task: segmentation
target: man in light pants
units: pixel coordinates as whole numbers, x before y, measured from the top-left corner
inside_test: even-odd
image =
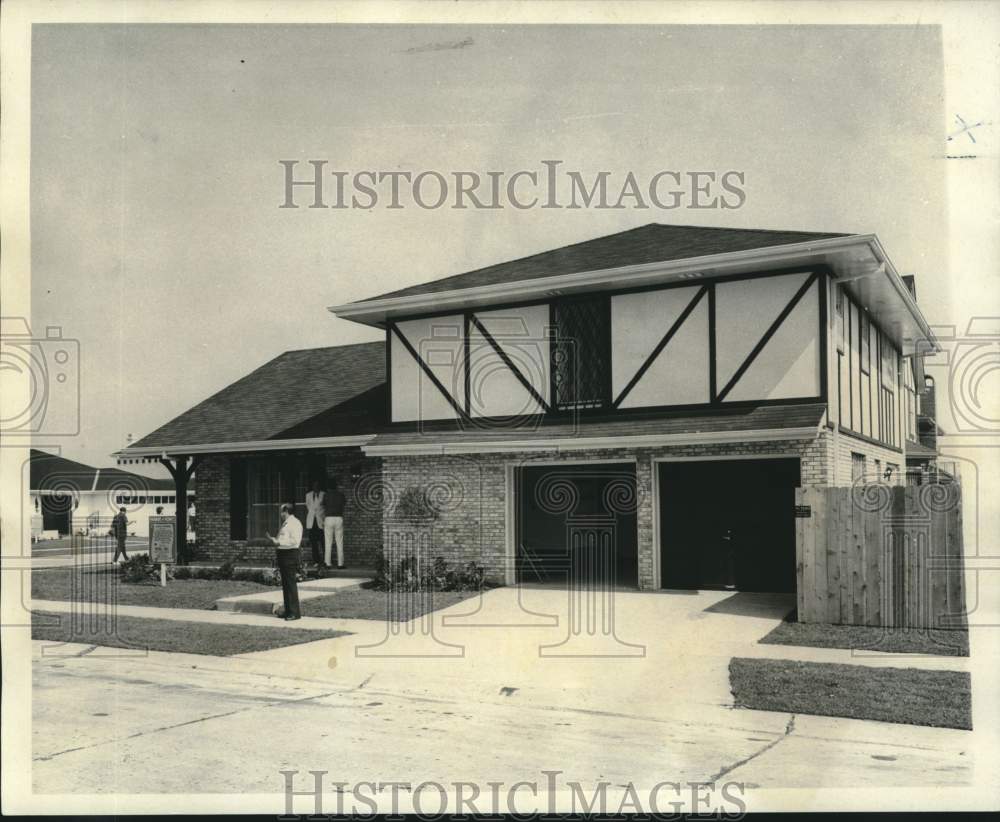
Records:
[[[338,490],[336,478],[330,477],[329,486],[324,499],[325,517],[323,522],[325,542],[325,561],[328,566],[332,564],[332,545],[335,537],[337,548],[337,568],[344,568],[344,537],[343,518],[346,501],[344,494]]]

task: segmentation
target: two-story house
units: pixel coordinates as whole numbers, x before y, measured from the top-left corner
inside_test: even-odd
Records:
[[[301,504],[310,478],[334,473],[348,489],[347,550],[349,563],[369,564],[390,533],[396,501],[415,488],[433,502],[432,551],[454,562],[477,561],[498,581],[561,579],[579,558],[615,574],[616,584],[644,588],[732,587],[745,590],[795,590],[795,487],[905,481],[905,443],[915,429],[914,379],[923,379],[917,353],[934,348],[930,328],[876,236],[650,225],[331,308],[338,317],[380,330],[385,342],[287,353],[138,442],[120,455],[181,460],[197,456],[200,548],[212,557],[230,554],[277,521],[277,505],[286,499]],[[284,377],[301,385],[302,402],[291,408],[272,387]]]

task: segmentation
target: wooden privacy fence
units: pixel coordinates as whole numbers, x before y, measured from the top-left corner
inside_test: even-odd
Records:
[[[796,489],[796,557],[798,621],[810,623],[827,623],[905,628],[966,628],[961,511],[961,485],[954,483],[913,486],[860,485],[853,487],[808,487]]]

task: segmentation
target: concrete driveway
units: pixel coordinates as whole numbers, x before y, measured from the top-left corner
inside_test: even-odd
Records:
[[[733,709],[727,667],[733,654],[851,661],[850,652],[755,645],[792,607],[788,597],[743,594],[615,592],[612,608],[574,611],[565,590],[505,587],[390,631],[384,622],[336,620],[354,635],[238,657],[223,658],[155,653],[131,659],[102,656],[85,648],[36,661],[33,724],[35,790],[47,793],[78,792],[275,792],[281,769],[327,769],[336,780],[538,781],[543,770],[561,770],[580,780],[655,783],[664,780],[738,781],[753,788],[962,786],[973,780],[968,732]],[[610,617],[587,624],[585,615]],[[918,664],[945,667],[939,659]],[[865,664],[894,664],[878,658]]]

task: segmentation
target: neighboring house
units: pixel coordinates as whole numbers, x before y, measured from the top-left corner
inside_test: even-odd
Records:
[[[335,474],[348,494],[347,563],[370,565],[382,544],[395,548],[405,529],[395,508],[401,495],[414,488],[434,502],[439,514],[423,526],[434,554],[454,562],[479,561],[496,581],[566,578],[568,556],[589,552],[595,562],[613,565],[618,583],[643,588],[734,587],[747,590],[795,590],[795,487],[904,481],[908,435],[917,423],[906,375],[922,374],[919,352],[935,350],[931,330],[876,236],[675,226],[653,224],[330,309],[338,316],[382,331],[385,342],[286,353],[119,453],[120,457],[198,458],[199,551],[216,558],[253,553],[245,541],[275,527],[279,502],[289,499],[301,505],[310,479]],[[286,402],[288,385],[296,386],[298,402]]]
[[[177,507],[173,480],[151,478],[114,468],[97,468],[32,448],[30,455],[29,482],[32,538],[72,534],[101,535],[109,533],[111,519],[122,505],[126,507],[129,520],[134,521],[129,527],[129,534],[145,537],[148,533],[148,517],[156,513],[156,508],[162,506],[164,515],[173,515]]]

